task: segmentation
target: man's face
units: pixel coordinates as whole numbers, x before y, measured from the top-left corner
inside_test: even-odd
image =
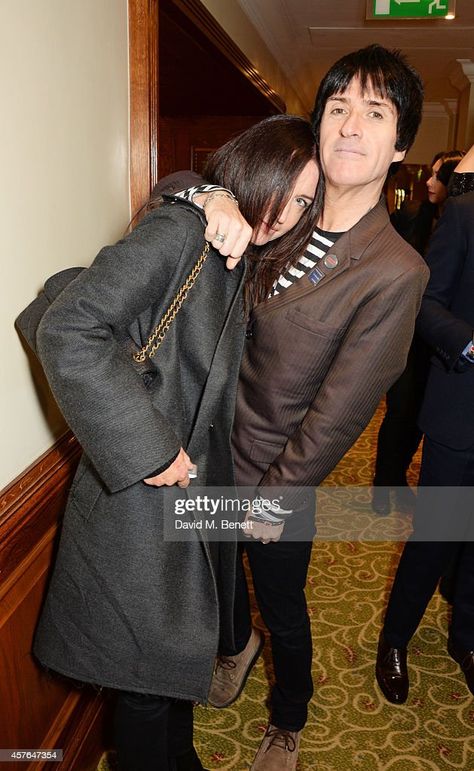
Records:
[[[387,98],[383,98],[376,94],[369,81],[366,86],[366,91],[362,94],[359,79],[354,77],[345,91],[329,97],[322,117],[320,131],[320,157],[328,188],[347,189],[369,186],[375,190],[382,189],[391,162],[404,160],[405,152],[395,150],[397,131],[397,112],[393,103]]]

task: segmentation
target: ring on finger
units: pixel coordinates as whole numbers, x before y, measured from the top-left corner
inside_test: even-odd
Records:
[[[216,233],[213,240],[218,241],[218,242],[223,244],[225,242],[226,236],[225,234],[217,233]]]

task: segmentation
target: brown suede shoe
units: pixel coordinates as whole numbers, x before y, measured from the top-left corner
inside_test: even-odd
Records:
[[[243,651],[234,656],[217,656],[214,672],[208,697],[209,704],[216,708],[223,708],[228,706],[236,700],[244,688],[249,672],[255,663],[264,645],[264,635],[258,630],[252,629],[251,635],[247,644]]]
[[[407,659],[407,649],[391,647],[384,637],[382,632],[379,639],[376,666],[376,678],[379,686],[387,700],[394,704],[402,704],[407,700],[409,689],[409,681],[406,661]]]
[[[460,648],[450,639],[448,639],[448,653],[460,666],[465,678],[468,689],[474,696],[474,650],[465,650]]]
[[[283,729],[278,728],[270,724],[267,729],[263,739],[249,771],[296,771],[301,731],[293,732]]]

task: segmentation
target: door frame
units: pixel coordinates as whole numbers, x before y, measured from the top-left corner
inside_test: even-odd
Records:
[[[130,78],[130,196],[132,217],[145,202],[158,179],[159,103],[159,43],[158,32],[160,0],[129,0],[129,56]],[[200,0],[170,0],[208,39],[210,47],[217,48],[260,92],[280,112],[286,112],[286,104],[257,71],[254,66],[206,8]]]

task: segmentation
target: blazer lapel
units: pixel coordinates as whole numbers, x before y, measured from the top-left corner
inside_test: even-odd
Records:
[[[310,272],[297,281],[290,287],[279,294],[261,303],[254,309],[253,313],[259,316],[264,314],[268,311],[284,306],[311,292],[317,291],[321,287],[349,268],[352,260],[359,260],[372,241],[389,222],[389,216],[383,196],[376,205],[355,225],[341,236],[325,255]]]

